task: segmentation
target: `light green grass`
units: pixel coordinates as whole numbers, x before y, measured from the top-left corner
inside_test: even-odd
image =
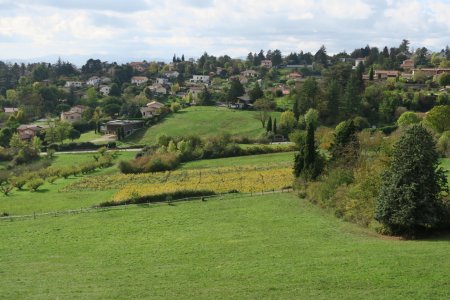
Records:
[[[86,176],[88,176],[95,180],[95,176],[100,175],[114,174],[119,172],[118,163],[121,160],[128,160],[134,158],[136,152],[124,152],[117,152],[118,158],[114,161],[116,162],[112,167],[104,169],[100,169],[89,175],[57,179],[55,183],[51,184],[47,182],[36,192],[31,192],[27,190],[19,191],[15,190],[8,196],[0,195],[0,213],[6,212],[12,215],[18,215],[49,212],[84,208],[92,206],[111,199],[116,190],[90,191],[79,191],[75,193],[63,192],[59,192],[62,188]],[[57,167],[65,167],[74,166],[93,161],[92,153],[64,154],[60,153],[55,155],[52,162],[52,166]]]
[[[448,299],[450,295],[450,237],[423,241],[402,241],[379,237],[353,225],[344,223],[291,194],[178,203],[174,206],[162,205],[57,217],[40,217],[35,220],[0,222],[1,292],[4,299],[274,299]]]
[[[278,164],[282,165],[291,164],[293,165],[294,157],[294,152],[285,152],[279,153],[257,155],[225,158],[194,161],[186,163],[181,166],[181,169],[193,169],[206,168],[227,167],[231,167],[252,165],[257,166]]]
[[[198,135],[202,137],[206,137],[217,136],[226,133],[237,136],[243,136],[253,138],[257,137],[264,132],[260,122],[254,118],[255,112],[249,111],[230,110],[226,108],[210,107],[191,107],[169,116],[162,122],[147,129],[138,131],[124,140],[123,144],[155,144],[159,135],[164,134],[175,137],[181,137],[191,135]],[[274,111],[273,116],[279,118],[280,113]]]

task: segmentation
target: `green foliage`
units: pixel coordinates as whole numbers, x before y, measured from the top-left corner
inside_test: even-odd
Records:
[[[311,108],[315,108],[318,99],[320,94],[320,89],[318,84],[314,77],[308,77],[301,87],[296,100],[296,104],[298,108],[299,115],[307,112]]]
[[[424,120],[426,125],[427,125],[434,129],[436,132],[441,133],[450,130],[450,106],[446,105],[439,105],[441,106],[436,106],[428,112]]]
[[[293,131],[297,124],[297,121],[292,111],[286,111],[281,114],[279,126],[278,130],[284,135],[286,136]]]
[[[420,123],[422,119],[415,113],[410,111],[407,111],[401,115],[397,121],[397,125],[400,127],[404,127],[409,126]]]
[[[226,100],[230,102],[234,102],[238,99],[236,98],[244,95],[245,91],[244,87],[243,86],[238,79],[233,79],[235,80],[231,80],[231,82],[227,95]]]
[[[206,86],[202,89],[204,90],[198,95],[198,105],[207,106],[211,106],[215,105],[215,102],[211,93],[207,87]]]
[[[357,136],[357,129],[355,125],[353,120],[348,120],[338,124],[335,129],[333,145],[331,147],[331,152],[334,160],[341,160],[346,163],[356,160],[354,159],[358,156],[359,148],[359,144]]]
[[[313,125],[308,125],[305,139],[305,143],[299,144],[300,149],[299,153],[296,154],[294,162],[294,175],[297,177],[301,177],[306,180],[314,180],[322,173],[324,166],[324,159],[318,151],[315,141],[314,135],[315,129]]]
[[[180,161],[176,153],[155,153],[151,155],[147,155],[139,157],[134,160],[130,161],[122,161],[119,163],[119,167],[122,173],[128,174],[133,173],[137,173],[158,172],[163,171],[172,170],[179,166]]]
[[[267,132],[271,132],[273,128],[271,127],[273,127],[272,120],[271,116],[269,116],[269,118],[267,122],[266,129]]]
[[[39,188],[40,187],[44,184],[44,180],[40,178],[32,178],[27,182],[27,186],[31,191],[36,192]]]
[[[9,146],[9,144],[13,134],[13,132],[10,128],[6,127],[0,130],[0,146],[5,147]]]
[[[27,184],[28,178],[29,177],[23,176],[16,176],[12,178],[11,177],[11,182],[12,186],[16,188],[18,190],[22,190],[23,187]]]
[[[411,128],[407,129],[395,146],[391,163],[389,167],[383,176],[383,183],[377,205],[375,218],[385,226],[390,233],[408,236],[413,236],[424,230],[433,229],[441,225],[447,213],[443,198],[443,192],[448,192],[447,179],[443,170],[438,168],[439,156],[435,148],[435,143],[430,133],[424,127],[414,124]]]
[[[172,103],[170,108],[173,113],[177,113],[181,108],[181,106],[178,102],[174,102]]]
[[[261,88],[259,84],[257,82],[254,87],[250,92],[249,95],[252,101],[255,101],[264,97],[264,93]]]
[[[450,131],[446,131],[442,133],[443,134],[439,137],[438,144],[437,142],[439,152],[447,157],[450,157]]]

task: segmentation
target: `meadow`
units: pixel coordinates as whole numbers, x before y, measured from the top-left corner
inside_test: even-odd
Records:
[[[405,241],[379,236],[370,231],[339,220],[291,193],[240,198],[233,197],[180,203],[130,207],[125,209],[16,221],[0,221],[0,256],[2,260],[0,287],[2,298],[9,299],[27,298],[38,299],[134,299],[138,298],[165,299],[430,299],[448,299],[450,295],[450,235],[421,241]]]
[[[227,133],[236,136],[255,138],[265,132],[260,122],[254,118],[255,112],[238,110],[232,110],[227,108],[213,107],[192,107],[182,110],[177,113],[169,115],[165,120],[149,128],[138,131],[124,140],[122,144],[128,145],[137,144],[147,144],[152,145],[156,143],[158,135],[166,134],[167,136],[180,137],[190,135],[196,135],[204,137],[218,136]],[[279,120],[280,112],[274,112],[271,114]]]

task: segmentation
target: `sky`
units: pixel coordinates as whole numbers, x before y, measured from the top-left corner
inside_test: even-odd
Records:
[[[402,39],[409,39],[413,48],[424,46],[433,51],[439,51],[450,43],[450,0],[248,0],[49,0],[0,0],[0,61],[13,59],[28,60],[59,57],[77,62],[90,57],[119,62],[134,60],[170,60],[174,54],[197,58],[204,52],[217,56],[227,54],[233,57],[245,57],[250,51],[257,52],[261,49],[279,49],[284,53],[304,51],[316,52],[322,44],[326,46],[328,53],[348,52],[367,45],[382,47],[399,45]]]

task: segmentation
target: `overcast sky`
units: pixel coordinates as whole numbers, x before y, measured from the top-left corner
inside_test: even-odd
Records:
[[[149,60],[158,59],[170,60],[174,53],[188,57],[197,57],[205,51],[214,55],[228,54],[233,57],[245,57],[248,52],[278,48],[284,53],[301,50],[315,52],[323,43],[331,54],[368,45],[375,46],[398,46],[403,38],[409,39],[413,47],[424,46],[437,52],[450,43],[450,0],[270,0],[111,0],[0,0],[0,59],[27,59],[60,55],[64,59],[75,59],[87,56],[93,56],[118,61],[137,58]]]

